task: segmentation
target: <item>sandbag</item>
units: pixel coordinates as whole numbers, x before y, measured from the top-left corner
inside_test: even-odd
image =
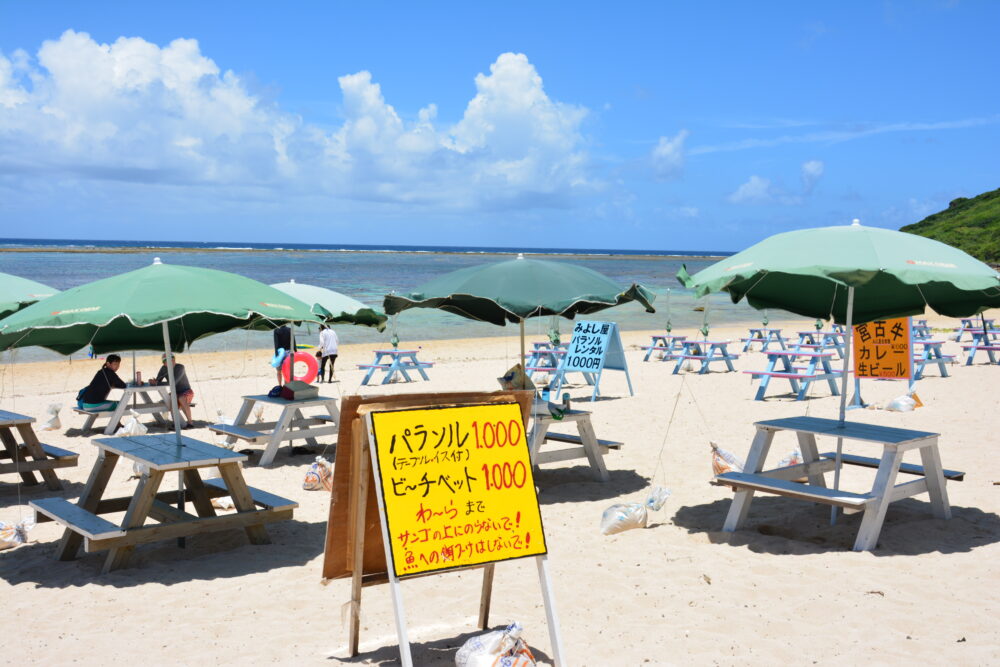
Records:
[[[49,419],[41,426],[41,430],[50,431],[62,429],[59,413],[63,405],[55,403],[48,405],[47,412],[49,415]]]
[[[602,515],[601,522],[601,532],[605,535],[615,534],[636,528],[645,528],[648,521],[648,510],[656,511],[660,510],[672,492],[664,487],[656,486],[651,489],[649,495],[644,503],[615,504],[607,508]]]
[[[916,406],[916,402],[910,395],[903,395],[893,399],[886,405],[885,409],[889,411],[904,412],[913,411]]]
[[[743,472],[744,466],[744,462],[740,459],[730,452],[717,446],[714,441],[710,441],[712,453],[712,466],[714,475],[720,475],[729,472]]]
[[[0,551],[18,546],[27,542],[27,532],[31,530],[35,525],[35,520],[31,518],[27,518],[19,522],[11,524],[0,522]]]
[[[504,629],[475,636],[468,639],[458,651],[455,659],[456,667],[535,667],[536,663],[530,649],[521,637],[523,628],[515,621]]]
[[[148,432],[148,428],[138,421],[138,413],[130,409],[128,418],[124,420],[121,426],[115,435],[124,437],[133,436],[144,435]]]
[[[329,462],[321,456],[317,456],[315,460],[310,466],[309,470],[306,472],[302,487],[305,490],[321,490],[332,491],[332,475]]]

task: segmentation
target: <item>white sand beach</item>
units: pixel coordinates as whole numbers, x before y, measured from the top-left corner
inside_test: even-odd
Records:
[[[592,411],[597,436],[626,443],[605,457],[611,481],[597,483],[583,460],[546,465],[537,478],[567,665],[718,664],[1000,664],[1000,473],[995,442],[1000,426],[997,394],[1000,366],[950,366],[951,378],[939,378],[934,368],[916,386],[924,407],[908,413],[867,410],[850,412],[850,420],[939,432],[943,467],[967,472],[965,481],[948,483],[953,519],[934,519],[925,494],[892,504],[874,552],[851,552],[862,515],[846,516],[830,527],[828,506],[758,495],[745,529],[729,534],[721,530],[732,492],[709,484],[712,474],[709,441],[745,457],[758,420],[806,414],[836,418],[839,400],[818,382],[807,401],[795,401],[781,386],[766,401],[753,401],[756,384],[743,372],[672,375],[673,363],[641,360],[651,331],[622,335],[636,395],[629,398],[622,372],[605,372],[601,399],[591,404],[589,386],[571,385],[574,406]],[[361,608],[361,656],[346,659],[348,580],[320,583],[330,494],[301,489],[311,455],[291,455],[286,446],[268,469],[252,465],[243,470],[249,484],[299,502],[294,519],[269,525],[273,545],[251,546],[242,529],[194,536],[183,551],[171,540],[137,548],[129,568],[102,575],[103,554],[85,554],[70,563],[52,559],[62,528],[48,521],[29,532],[31,543],[0,553],[0,596],[7,621],[2,662],[10,664],[112,664],[140,660],[145,664],[397,664],[398,654],[388,586],[366,587]],[[340,395],[497,389],[496,378],[517,361],[516,327],[504,338],[415,342],[422,359],[435,362],[430,381],[361,388],[357,363],[370,363],[372,346],[342,346],[336,384],[320,387]],[[66,498],[77,498],[95,461],[95,449],[79,431],[84,418],[69,411],[72,399],[100,365],[98,360],[13,364],[4,359],[0,408],[44,419],[48,404],[63,403],[61,431],[39,433],[42,441],[81,453],[79,467],[59,470]],[[405,581],[402,586],[416,665],[453,665],[455,648],[476,631],[481,575],[475,570]],[[196,393],[194,436],[212,442],[207,425],[235,414],[243,394],[266,392],[275,383],[268,350],[181,354]],[[494,628],[518,620],[537,658],[548,663],[552,654],[535,567],[529,560],[497,565],[492,616]],[[604,537],[598,529],[603,510],[612,503],[641,501],[651,483],[669,487],[673,494],[647,528]],[[31,515],[28,501],[55,495],[43,486],[21,487],[15,475],[0,476],[0,522]],[[865,381],[864,399],[878,405],[906,392],[903,382]],[[128,465],[118,464],[107,495],[129,496],[135,488]],[[875,471],[848,466],[841,487],[868,490]],[[794,436],[781,433],[772,448],[772,461],[797,448]],[[764,368],[764,355],[750,351],[736,362],[738,371]],[[137,364],[147,378],[157,370],[159,355],[142,354]],[[719,329],[711,337],[739,340],[746,329]],[[845,451],[874,456],[881,453],[849,441]],[[809,329],[810,321],[783,322],[786,331]],[[950,327],[955,321],[931,317],[931,326]],[[820,438],[820,451],[831,450],[834,442]],[[958,343],[948,342],[944,351],[959,354]]]

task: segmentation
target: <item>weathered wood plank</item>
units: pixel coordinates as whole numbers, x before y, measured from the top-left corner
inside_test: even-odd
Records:
[[[731,486],[737,489],[764,491],[789,497],[843,507],[862,507],[876,500],[869,494],[860,494],[839,490],[809,486],[758,474],[728,472],[716,477],[713,483],[717,485]]]
[[[101,539],[124,536],[121,527],[94,514],[63,498],[56,497],[30,501],[30,505],[38,513],[89,539]]]

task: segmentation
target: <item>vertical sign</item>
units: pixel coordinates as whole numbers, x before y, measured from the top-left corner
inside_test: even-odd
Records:
[[[380,487],[392,563],[389,570],[399,577],[546,554],[546,547],[520,406],[516,402],[503,404],[414,409],[371,413],[373,457],[376,463],[376,482]]]
[[[564,360],[561,364],[550,386],[560,387],[566,372],[582,372],[589,383],[594,385],[593,401],[599,393],[600,378],[604,369],[625,371],[630,394],[633,393],[622,344],[616,323],[610,322],[580,321],[575,323],[572,337]]]
[[[855,326],[853,333],[853,344],[855,348],[854,367],[855,378],[881,378],[908,379],[912,377],[912,350],[909,318],[901,318],[877,320]]]

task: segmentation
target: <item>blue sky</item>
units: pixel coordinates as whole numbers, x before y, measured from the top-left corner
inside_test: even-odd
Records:
[[[778,230],[861,221],[895,229],[945,207],[951,199],[1000,187],[1000,89],[998,85],[1000,2],[571,3],[27,3],[0,1],[0,236],[65,238],[481,245],[736,251]]]

